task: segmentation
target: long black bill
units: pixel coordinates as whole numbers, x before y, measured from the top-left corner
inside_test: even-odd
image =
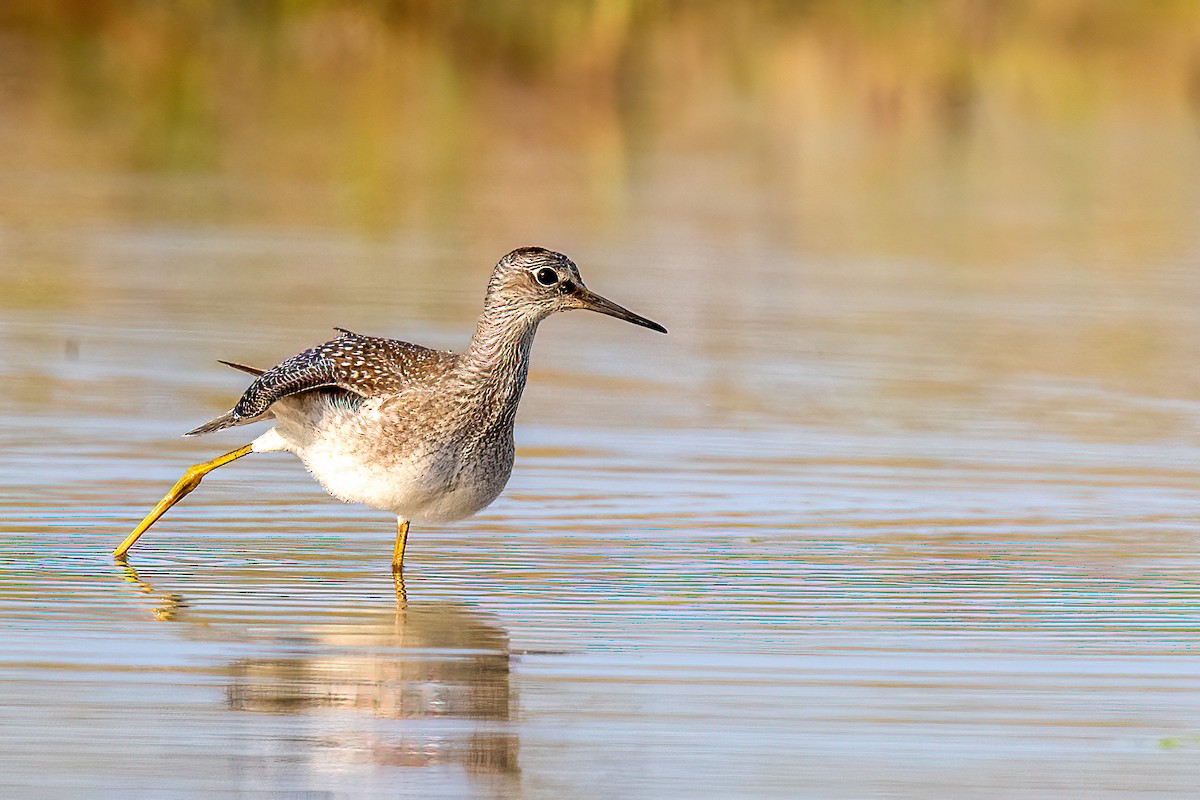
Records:
[[[580,290],[577,296],[583,308],[618,318],[661,333],[667,333],[667,329],[660,324],[634,313],[623,307],[585,288]]]

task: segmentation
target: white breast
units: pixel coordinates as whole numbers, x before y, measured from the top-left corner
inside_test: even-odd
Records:
[[[499,496],[511,473],[512,459],[496,452],[482,459],[475,452],[468,467],[462,470],[457,449],[434,451],[416,447],[416,452],[383,452],[371,446],[374,424],[386,422],[374,419],[371,408],[345,413],[343,419],[335,420],[324,414],[320,426],[312,426],[304,414],[290,413],[283,403],[276,404],[277,426],[254,442],[255,451],[287,450],[297,455],[312,475],[332,496],[349,503],[359,503],[387,511],[412,522],[449,522],[476,514]]]

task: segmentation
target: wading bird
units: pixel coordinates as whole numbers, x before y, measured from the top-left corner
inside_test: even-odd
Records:
[[[227,361],[223,363],[256,376],[237,404],[225,414],[185,434],[192,437],[273,418],[274,426],[245,446],[189,468],[167,494],[117,548],[113,556],[122,560],[141,535],[213,470],[252,453],[287,451],[298,456],[312,475],[335,498],[395,513],[399,522],[392,563],[394,572],[401,572],[409,522],[447,522],[471,516],[492,503],[505,487],[514,465],[514,416],[526,381],[531,347],[539,323],[556,312],[583,309],[600,312],[665,334],[667,329],[586,289],[575,264],[563,254],[531,246],[513,251],[498,262],[489,281],[484,305],[469,346],[460,355],[391,339],[364,336],[341,328],[339,337],[299,354],[266,371]]]

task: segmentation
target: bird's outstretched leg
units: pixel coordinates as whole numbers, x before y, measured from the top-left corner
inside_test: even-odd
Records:
[[[394,548],[392,567],[393,574],[398,575],[402,574],[403,565],[402,567],[404,553],[409,527],[409,522],[401,518],[398,518],[398,528]]]
[[[188,468],[183,475],[166,495],[137,526],[116,549],[113,554],[116,559],[123,560],[129,550],[146,530],[152,525],[169,509],[197,487],[209,472],[253,452],[251,444],[240,448],[203,463],[197,464]]]

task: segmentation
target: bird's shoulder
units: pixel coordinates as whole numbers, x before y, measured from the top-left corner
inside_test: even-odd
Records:
[[[339,336],[298,356],[328,364],[339,385],[368,397],[401,391],[415,381],[427,380],[441,375],[453,367],[457,357],[453,352],[438,350],[396,339],[363,335],[343,328],[337,328]]]
[[[331,392],[346,405],[355,406],[365,399],[397,394],[417,384],[436,380],[453,368],[458,356],[447,351],[440,351],[399,340],[362,335],[339,327],[338,337],[297,354],[258,375],[231,412],[233,420],[250,420],[265,414],[273,403],[283,398],[312,390]],[[236,365],[240,369],[252,369]]]

